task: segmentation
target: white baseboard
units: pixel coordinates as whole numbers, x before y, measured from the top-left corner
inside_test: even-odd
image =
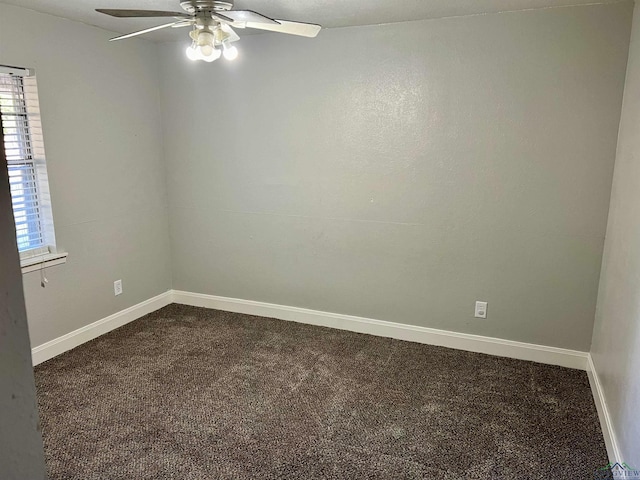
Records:
[[[587,372],[600,422],[608,455],[610,462],[614,463],[623,461],[618,445],[615,432],[602,386],[591,356],[589,353],[588,360],[588,365]]]
[[[584,352],[501,339],[461,333],[353,316],[260,302],[180,291],[173,290],[171,296],[174,303],[196,306],[266,317],[328,327],[379,336],[499,356],[525,360],[577,369],[586,370],[589,354]]]
[[[169,304],[176,303],[273,318],[290,321],[333,328],[414,342],[542,363],[590,371],[590,358],[589,353],[495,338],[455,332],[347,315],[247,300],[172,290],[164,293],[31,349],[34,366],[41,363]]]
[[[169,291],[109,316],[36,347],[32,349],[32,361],[34,366],[76,347],[97,337],[122,326],[132,321],[172,303],[172,296],[170,291]]]

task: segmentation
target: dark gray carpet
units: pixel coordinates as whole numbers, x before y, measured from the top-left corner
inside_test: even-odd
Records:
[[[244,315],[176,305],[172,305],[36,367],[36,382],[50,479],[248,479],[260,478],[403,479],[593,479],[594,471],[609,462],[585,372]]]

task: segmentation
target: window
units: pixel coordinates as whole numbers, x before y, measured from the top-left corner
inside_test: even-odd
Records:
[[[36,80],[29,70],[0,66],[0,113],[2,121],[2,134],[6,155],[18,247],[23,267],[51,262],[67,255],[56,254],[53,222],[38,101]]]

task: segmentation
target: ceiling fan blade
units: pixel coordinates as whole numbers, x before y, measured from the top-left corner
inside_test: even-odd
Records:
[[[277,25],[278,21],[265,16],[259,13],[249,10],[231,10],[229,11],[225,11],[224,15],[231,18],[235,22],[249,22],[265,24],[270,24]]]
[[[96,9],[97,12],[119,18],[142,17],[168,17],[191,18],[191,15],[181,12],[156,11],[154,10],[138,10],[116,9]]]
[[[211,14],[213,18],[219,21],[223,21],[231,23],[233,23],[233,19],[227,16],[227,12],[226,10],[224,14],[219,13],[221,12],[215,11]]]
[[[195,21],[196,20],[180,20],[172,25],[172,28],[179,28],[183,27],[190,26],[194,25]]]
[[[108,41],[115,41],[133,37],[147,33],[165,28],[172,27],[175,25],[183,23],[182,21],[177,21],[179,22],[174,22],[167,24],[162,25],[149,28],[120,36],[112,38]]]
[[[296,22],[277,19],[278,24],[269,24],[250,22],[246,22],[246,27],[288,34],[303,36],[312,38],[317,36],[318,32],[322,29],[320,25],[300,22]]]

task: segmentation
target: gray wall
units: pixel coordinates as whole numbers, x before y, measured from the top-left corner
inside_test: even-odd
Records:
[[[162,155],[157,46],[145,40],[134,40],[117,44],[107,42],[109,32],[62,19],[0,4],[0,63],[36,68],[54,218],[59,249],[69,252],[68,264],[50,268],[47,274],[50,281],[46,289],[41,289],[39,273],[25,274],[24,281],[32,345],[38,345],[168,290],[171,286],[165,182]],[[113,280],[123,279],[124,293],[117,298],[113,293]]]
[[[42,441],[38,426],[38,418],[29,339],[21,275],[16,243],[15,230],[3,143],[0,140],[0,253],[0,334],[0,476],[3,480],[40,479],[46,478]]]
[[[186,60],[183,43],[162,46],[163,107],[168,186],[174,289],[250,299],[581,350],[590,347],[630,32],[632,1],[614,4],[542,10],[322,31],[316,40],[273,35],[244,36],[238,45],[242,55],[235,63],[195,64]],[[477,299],[489,301],[489,319],[473,320],[473,303]]]
[[[239,45],[241,56],[235,63],[193,64],[184,57],[184,43],[162,45],[159,69],[156,46],[142,40],[108,44],[109,33],[85,25],[0,4],[0,62],[37,68],[58,246],[70,253],[67,265],[49,269],[50,286],[40,289],[38,273],[24,275],[32,345],[38,345],[163,292],[173,285],[178,289],[271,302],[583,350],[589,349],[626,62],[632,2],[543,10],[323,31],[315,40],[274,35],[244,36]],[[488,320],[472,319],[475,299],[490,301]],[[126,293],[114,298],[111,283],[122,277]],[[169,237],[164,167],[170,200],[171,231]]]
[[[593,340],[592,357],[603,388],[623,459],[634,467],[640,467],[640,419],[637,412],[640,401],[640,132],[638,128],[640,124],[640,7],[636,6],[635,10],[627,76],[610,208]]]

